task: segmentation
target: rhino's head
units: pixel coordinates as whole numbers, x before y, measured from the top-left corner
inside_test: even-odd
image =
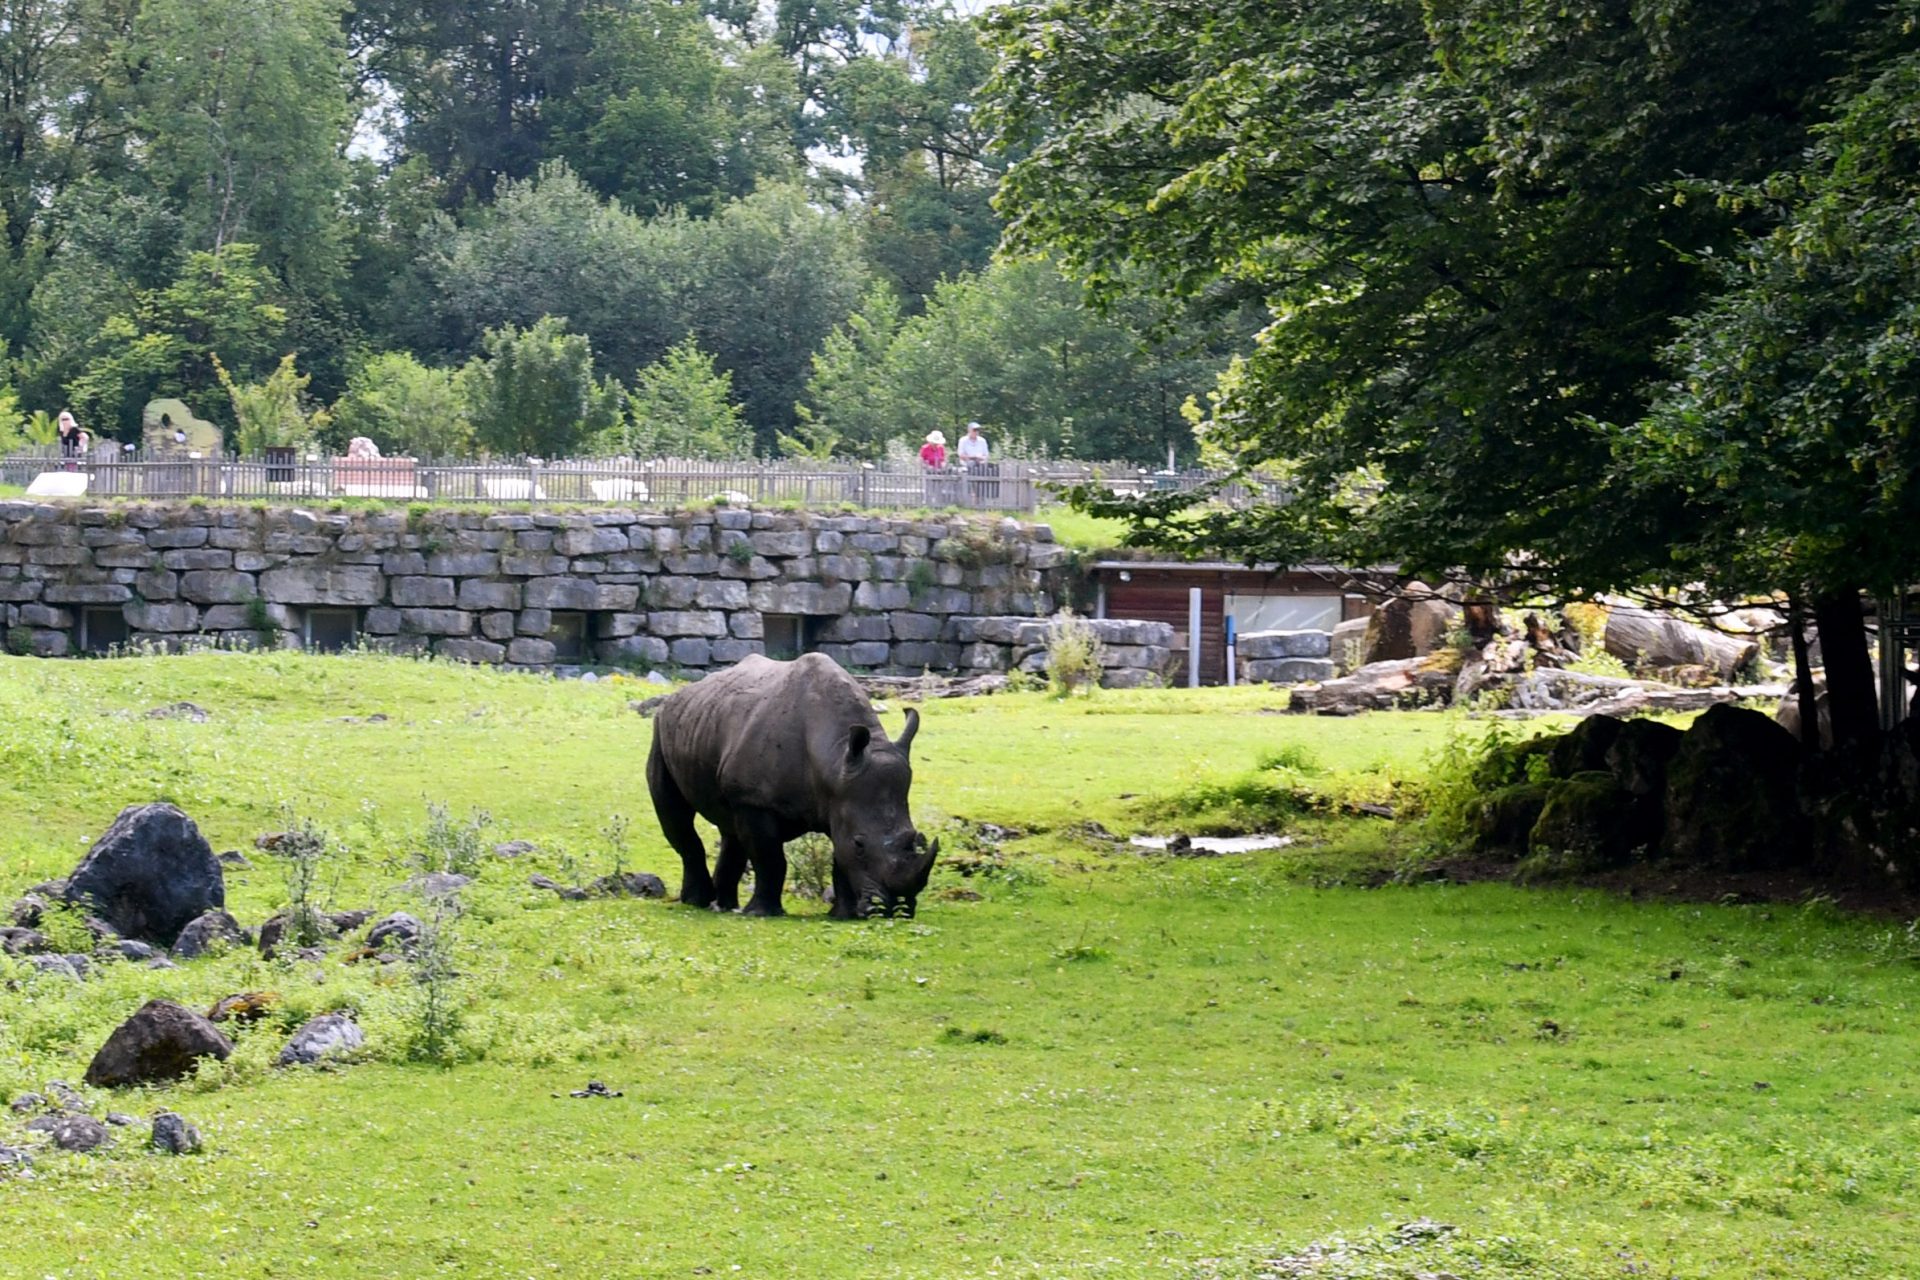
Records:
[[[846,750],[828,817],[836,867],[851,890],[851,903],[835,905],[848,915],[914,915],[917,895],[924,888],[939,847],[937,841],[930,846],[914,827],[907,805],[912,774],[908,750],[920,724],[917,710],[907,709],[905,728],[896,742],[875,738],[865,726],[852,726],[846,741]]]

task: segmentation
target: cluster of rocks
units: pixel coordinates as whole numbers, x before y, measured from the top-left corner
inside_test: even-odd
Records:
[[[1073,618],[1040,619],[1018,616],[953,617],[944,628],[953,661],[937,665],[960,671],[965,676],[1014,671],[1036,674],[1046,671],[1050,643],[1061,626],[1085,627],[1098,643],[1098,660],[1102,669],[1101,685],[1113,688],[1157,687],[1166,683],[1180,664],[1183,654],[1175,648],[1177,637],[1172,625],[1144,620]]]
[[[23,1121],[21,1129],[53,1150],[77,1153],[92,1152],[115,1144],[117,1132],[134,1128],[139,1123],[132,1115],[110,1110],[96,1117],[93,1104],[75,1088],[60,1080],[47,1083],[44,1092],[27,1092],[10,1100],[10,1114]],[[156,1150],[173,1155],[188,1155],[201,1149],[202,1141],[198,1128],[177,1114],[165,1108],[152,1114],[148,1143]],[[15,1146],[0,1144],[0,1173],[32,1169],[34,1152],[25,1145]]]
[[[1910,719],[1868,757],[1844,760],[1807,755],[1796,738],[1761,712],[1715,704],[1683,731],[1653,720],[1591,716],[1565,735],[1533,738],[1488,754],[1474,780],[1485,792],[1474,817],[1475,846],[1483,853],[1528,860],[1529,870],[1584,873],[1651,859],[1669,859],[1688,868],[1737,872],[1791,869],[1886,875],[1909,881],[1920,869],[1920,723]]]
[[[804,620],[805,641],[852,667],[910,672],[1012,661],[1013,641],[984,641],[965,619],[1047,615],[1065,592],[1070,556],[1046,527],[1007,520],[898,518],[724,509],[669,513],[606,511],[587,514],[335,513],[256,507],[77,507],[0,501],[0,621],[14,650],[59,657],[78,647],[82,611],[117,607],[131,642],[171,648],[209,641],[233,645],[297,644],[310,608],[353,610],[355,634],[367,644],[473,662],[551,668],[573,632],[556,626],[556,614],[587,614],[580,662],[666,666],[697,672],[765,651],[769,617]]]

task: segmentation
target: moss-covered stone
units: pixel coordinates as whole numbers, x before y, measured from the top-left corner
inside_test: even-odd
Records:
[[[1798,743],[1774,721],[1757,712],[1722,704],[1707,709],[1686,732],[1667,770],[1663,849],[1667,855],[1693,866],[1742,870],[1767,869],[1810,864],[1817,859],[1796,795],[1801,752]]]
[[[1605,771],[1586,771],[1552,784],[1546,802],[1528,838],[1529,870],[1536,874],[1569,874],[1620,866],[1646,847],[1647,826],[1641,805]]]
[[[1474,842],[1477,852],[1502,855],[1518,858],[1527,852],[1529,835],[1547,802],[1554,784],[1543,782],[1522,782],[1489,792],[1481,800],[1474,824]]]
[[[1549,756],[1552,777],[1567,779],[1581,773],[1604,770],[1608,751],[1622,732],[1622,721],[1611,716],[1596,715],[1585,718],[1571,731],[1555,740]]]

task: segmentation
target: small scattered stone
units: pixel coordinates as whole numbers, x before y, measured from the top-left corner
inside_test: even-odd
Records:
[[[0,1170],[11,1169],[30,1169],[33,1163],[29,1153],[19,1149],[0,1145]]]
[[[145,962],[145,967],[154,970],[172,970],[178,967],[173,961],[164,956],[156,954]]]
[[[90,1110],[87,1101],[65,1081],[50,1081],[46,1087],[46,1091],[58,1108],[69,1111],[84,1112]]]
[[[375,924],[368,934],[365,943],[366,949],[378,951],[383,943],[396,942],[403,946],[410,946],[418,940],[422,926],[418,919],[406,912],[394,912]]]
[[[168,705],[152,708],[145,713],[146,719],[175,719],[184,720],[194,723],[204,723],[209,717],[209,712],[190,701],[180,701]]]
[[[191,1154],[201,1150],[201,1137],[196,1127],[175,1113],[164,1111],[155,1114],[151,1132],[151,1145],[158,1150],[175,1155]]]
[[[588,886],[590,893],[600,896],[664,899],[667,895],[667,889],[663,879],[650,873],[637,872],[616,876],[601,876]]]
[[[367,910],[352,910],[328,914],[327,918],[336,930],[343,934],[359,928],[371,918],[373,913]]]
[[[253,864],[244,854],[237,850],[229,850],[218,853],[218,859],[224,866],[239,869],[251,869]]]
[[[273,1009],[281,1001],[278,993],[267,991],[252,991],[232,994],[218,1000],[206,1015],[210,1022],[219,1023],[231,1020],[238,1023],[247,1024],[257,1021]]]
[[[39,1093],[27,1092],[15,1097],[10,1104],[10,1109],[17,1114],[26,1114],[38,1109],[48,1106],[48,1099]]]
[[[25,927],[0,927],[0,952],[11,955],[29,955],[47,951],[51,945],[50,940],[43,934],[34,929]]]
[[[36,893],[30,893],[11,903],[9,915],[14,925],[27,929],[35,928],[40,924],[43,916],[48,907],[48,902]]]
[[[66,955],[33,954],[26,957],[29,962],[42,973],[66,978],[76,982],[81,981],[83,976]]]
[[[623,1091],[610,1090],[602,1081],[592,1080],[582,1089],[572,1091],[569,1096],[576,1098],[619,1098],[624,1096]]]
[[[130,1127],[137,1123],[136,1118],[125,1113],[109,1111],[104,1117],[107,1124],[116,1127]]]
[[[144,942],[131,939],[123,939],[113,944],[113,951],[123,959],[131,961],[147,961],[155,958],[158,954],[152,946]]]
[[[312,1065],[326,1058],[348,1053],[364,1044],[364,1033],[352,1019],[345,1014],[331,1013],[313,1018],[296,1031],[278,1057],[278,1065]]]
[[[517,858],[534,852],[536,848],[535,843],[525,840],[514,840],[493,845],[492,851],[496,856],[509,859]]]
[[[112,1141],[111,1131],[106,1125],[90,1116],[62,1113],[56,1113],[27,1122],[27,1129],[48,1134],[54,1146],[70,1152],[89,1152]]]
[[[235,947],[251,944],[251,937],[232,915],[221,908],[206,912],[195,918],[182,928],[171,950],[171,954],[177,959],[194,959],[223,947]]]
[[[255,837],[254,843],[256,848],[262,851],[274,852],[279,850],[292,833],[282,831],[264,833]]]
[[[451,872],[430,872],[407,881],[407,888],[430,899],[452,896],[461,889],[473,883],[473,877]]]
[[[563,899],[578,901],[587,899],[590,895],[584,888],[563,885],[540,873],[535,873],[529,877],[529,882],[533,887],[553,892]]]

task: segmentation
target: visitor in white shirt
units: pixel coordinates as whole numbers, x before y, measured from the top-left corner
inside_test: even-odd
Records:
[[[985,463],[989,457],[989,444],[981,433],[981,424],[976,421],[967,425],[966,433],[959,443],[957,449],[958,457],[963,463],[972,464]]]

